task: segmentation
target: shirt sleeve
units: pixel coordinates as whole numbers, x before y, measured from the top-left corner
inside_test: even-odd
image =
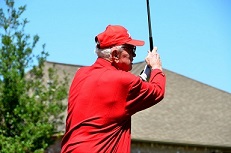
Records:
[[[131,81],[128,92],[126,107],[127,115],[132,115],[139,111],[143,110],[152,106],[156,104],[161,101],[164,97],[165,91],[166,78],[164,73],[162,71],[158,69],[153,69],[148,83],[143,81],[138,77],[137,77],[132,80]]]

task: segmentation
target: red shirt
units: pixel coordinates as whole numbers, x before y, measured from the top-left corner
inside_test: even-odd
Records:
[[[110,153],[114,152],[123,153],[130,153],[131,133],[131,116],[137,112],[150,107],[154,105],[163,99],[165,90],[165,76],[162,71],[158,69],[152,70],[149,82],[143,82],[139,77],[134,75],[129,72],[118,70],[107,61],[99,57],[92,66],[80,68],[77,72],[70,88],[68,102],[68,114],[66,122],[66,131],[62,140],[62,153],[70,152],[75,153],[87,152],[92,153],[101,152],[105,153],[106,152]]]

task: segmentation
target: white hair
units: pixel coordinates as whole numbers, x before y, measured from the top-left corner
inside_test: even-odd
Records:
[[[97,46],[95,49],[95,53],[96,53],[98,57],[103,58],[110,58],[111,52],[111,48],[109,48],[99,49]],[[121,46],[117,46],[120,52],[120,50]]]
[[[99,49],[97,46],[95,49],[95,53],[96,53],[98,57],[103,58],[109,58],[111,53],[111,48]]]

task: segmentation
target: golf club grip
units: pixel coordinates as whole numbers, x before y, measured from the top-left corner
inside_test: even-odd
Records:
[[[150,49],[151,53],[153,49],[153,38],[151,37],[149,37]]]

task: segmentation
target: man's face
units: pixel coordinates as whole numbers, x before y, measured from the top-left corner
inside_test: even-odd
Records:
[[[135,52],[135,48],[136,50],[135,46],[129,45],[122,45],[120,53],[119,52],[117,67],[121,70],[126,71],[130,71],[132,69],[133,59],[136,55]]]

